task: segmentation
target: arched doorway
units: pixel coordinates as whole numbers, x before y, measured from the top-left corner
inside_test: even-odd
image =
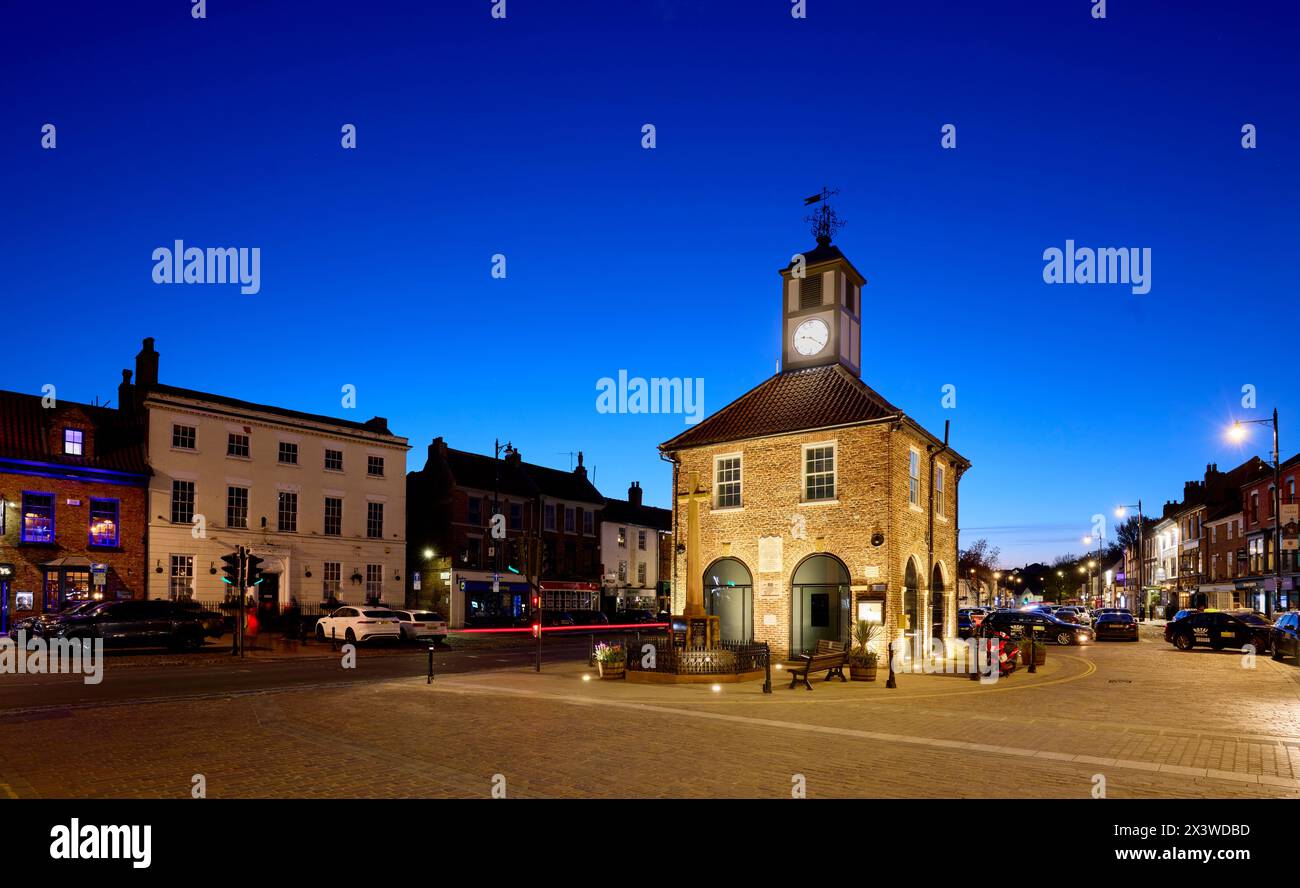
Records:
[[[903,594],[903,620],[902,633],[910,640],[914,639],[921,628],[923,615],[921,609],[921,601],[919,591],[919,574],[914,558],[909,558],[905,570]]]
[[[946,612],[945,603],[945,588],[942,568],[942,564],[935,564],[932,574],[931,585],[931,637],[941,639],[945,637],[944,629]]]
[[[747,567],[737,559],[728,557],[717,560],[709,566],[704,575],[704,603],[707,614],[719,616],[719,631],[722,641],[751,642],[753,638],[753,598],[752,577]]]
[[[839,559],[827,554],[817,554],[808,557],[797,566],[792,578],[791,654],[815,650],[819,639],[848,643],[850,627],[850,595],[849,572]]]

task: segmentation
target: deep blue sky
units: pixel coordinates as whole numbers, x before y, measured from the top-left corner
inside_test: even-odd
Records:
[[[506,21],[490,18],[491,2],[271,3],[209,0],[207,20],[192,20],[187,0],[5,3],[0,43],[0,176],[5,358],[0,387],[33,392],[52,381],[66,399],[110,398],[144,335],[157,336],[164,382],[336,415],[342,384],[358,386],[358,419],[381,414],[414,445],[408,467],[421,467],[429,438],[488,452],[495,436],[512,439],[528,460],[568,468],[570,451],[582,450],[607,495],[641,479],[648,501],[668,506],[670,478],[654,447],[683,428],[681,417],[596,414],[596,380],[607,375],[703,377],[709,413],[771,374],[779,351],[779,267],[811,244],[800,199],[830,183],[849,224],[836,241],[866,275],[863,378],[936,432],[951,418],[954,445],[975,463],[961,490],[963,542],[985,535],[1002,548],[1004,565],[1079,549],[1091,515],[1140,496],[1156,507],[1213,460],[1226,466],[1263,447],[1227,445],[1219,433],[1247,383],[1258,385],[1260,409],[1281,408],[1284,451],[1300,443],[1294,324],[1300,193],[1296,14],[1289,2],[1110,2],[1106,21],[1093,21],[1088,0],[875,3],[809,0],[807,20],[791,19],[788,0],[509,0]],[[1151,247],[1154,287],[1145,297],[1118,286],[1045,286],[1041,251],[1070,237],[1082,245]],[[179,238],[198,246],[261,247],[263,290],[152,284],[150,252]],[[939,127],[958,126],[958,149],[940,150]],[[40,126],[58,125],[57,150],[39,148]],[[339,147],[342,124],[358,125],[358,150]],[[507,254],[508,279],[490,278],[490,256]],[[1242,150],[1240,127],[1258,125],[1259,148]],[[957,385],[958,409],[941,409],[940,388]],[[642,150],[640,127],[657,125],[658,148]]]

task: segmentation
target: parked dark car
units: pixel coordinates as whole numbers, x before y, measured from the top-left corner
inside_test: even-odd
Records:
[[[203,645],[206,629],[195,610],[165,600],[101,602],[95,607],[68,617],[52,626],[51,630],[55,637],[101,639],[105,646],[167,647],[177,649],[198,649]]]
[[[1137,642],[1139,638],[1138,623],[1131,613],[1125,612],[1106,612],[1098,615],[1093,627],[1096,640],[1100,641],[1109,638],[1132,641]]]
[[[48,637],[52,626],[72,615],[86,611],[102,603],[101,601],[89,600],[72,602],[62,611],[37,614],[19,620],[12,624],[8,633],[10,639],[16,639],[19,630],[25,632],[27,637]]]
[[[613,623],[624,624],[650,624],[658,622],[655,614],[649,611],[633,610],[629,610],[616,613],[613,619]]]
[[[1272,626],[1262,617],[1254,612],[1244,611],[1227,612],[1219,611],[1197,611],[1167,624],[1164,633],[1165,640],[1181,650],[1192,650],[1195,645],[1206,645],[1217,651],[1230,646],[1238,648],[1251,643],[1258,654],[1268,651]]]
[[[1288,655],[1295,658],[1300,665],[1300,612],[1290,611],[1280,615],[1270,631],[1270,644],[1273,660],[1281,660]]]
[[[203,626],[206,637],[219,638],[224,634],[226,627],[226,617],[223,613],[206,608],[201,603],[191,600],[175,602],[177,606],[193,614]]]
[[[609,618],[603,612],[596,610],[575,610],[568,612],[573,620],[573,625],[579,626],[608,625],[610,622]]]
[[[1092,641],[1094,637],[1092,630],[1088,627],[1056,619],[1053,615],[1035,609],[1031,610],[1006,610],[998,611],[986,617],[985,624],[999,631],[1007,632],[1013,638],[1022,638],[1031,627],[1035,627],[1039,637],[1064,645],[1080,644]]]

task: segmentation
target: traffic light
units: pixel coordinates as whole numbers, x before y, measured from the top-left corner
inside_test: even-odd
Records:
[[[261,564],[265,560],[248,551],[246,557],[246,568],[245,585],[250,587],[260,584],[263,580]]]
[[[524,537],[520,536],[513,540],[509,563],[507,566],[512,573],[519,574],[523,573],[526,568],[526,541]]]
[[[222,581],[227,584],[241,589],[243,585],[243,579],[240,572],[240,554],[236,552],[221,556],[224,565],[222,569],[223,573]]]

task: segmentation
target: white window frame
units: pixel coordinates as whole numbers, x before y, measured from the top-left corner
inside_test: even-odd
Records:
[[[838,477],[838,450],[837,441],[812,442],[802,445],[800,459],[800,501],[805,504],[834,503],[838,501],[839,488]],[[831,456],[832,464],[831,479],[833,495],[829,497],[814,499],[809,499],[807,494],[809,473],[807,468],[808,450],[827,448],[831,448]],[[825,475],[822,471],[817,475]]]
[[[946,492],[947,466],[937,461],[934,467],[934,476],[932,483],[934,487],[935,503],[935,514],[938,519],[946,521]]]
[[[193,598],[195,593],[194,555],[180,554],[169,554],[169,581],[168,590],[170,600],[178,600],[177,580],[188,580],[189,597]],[[182,568],[182,572],[177,572],[178,565]]]
[[[921,482],[920,467],[921,455],[919,449],[909,445],[909,464],[908,468],[909,488],[909,508],[920,511]],[[915,474],[913,474],[913,466],[915,466]]]
[[[743,451],[714,455],[712,480],[713,484],[713,493],[712,509],[720,511],[731,511],[743,509],[744,505],[744,481],[745,473],[744,468]],[[733,481],[722,482],[719,478],[719,465],[723,460],[737,460],[737,478]],[[737,485],[737,490],[739,502],[733,505],[721,505],[722,488],[724,483]]]

